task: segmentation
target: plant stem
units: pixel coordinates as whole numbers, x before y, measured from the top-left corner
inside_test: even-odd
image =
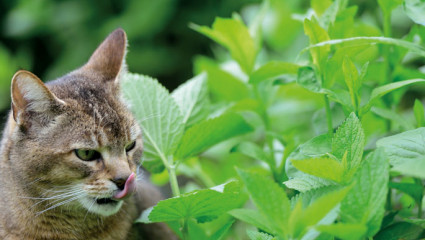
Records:
[[[333,129],[332,118],[332,114],[331,112],[329,100],[327,96],[325,94],[324,96],[325,106],[327,121],[328,130],[328,134],[331,135],[333,134]]]
[[[189,239],[189,235],[188,228],[187,219],[184,219],[180,221],[180,226],[181,226],[180,230],[182,234],[182,238],[183,240],[187,240]]]
[[[175,197],[180,196],[180,192],[177,179],[175,169],[176,171],[175,165],[170,165],[168,169],[167,168],[169,175],[170,183],[174,198]]]

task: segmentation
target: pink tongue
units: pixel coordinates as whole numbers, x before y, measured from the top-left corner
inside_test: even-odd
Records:
[[[124,189],[114,194],[113,199],[121,200],[126,198],[127,197],[128,197],[134,192],[136,187],[135,179],[135,175],[133,172],[128,178],[125,183]]]

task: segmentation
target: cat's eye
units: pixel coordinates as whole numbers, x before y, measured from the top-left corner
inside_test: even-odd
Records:
[[[101,155],[98,151],[87,149],[75,149],[74,151],[77,157],[84,161],[91,161],[93,160],[100,159]]]
[[[132,142],[125,147],[126,152],[128,152],[132,150],[136,145],[136,141],[134,141]]]

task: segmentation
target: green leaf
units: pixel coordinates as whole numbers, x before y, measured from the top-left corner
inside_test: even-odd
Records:
[[[368,237],[374,236],[379,230],[384,216],[386,199],[388,190],[389,170],[388,160],[382,148],[378,148],[366,158],[361,167],[354,177],[355,184],[341,204],[341,219],[343,223],[360,224],[365,224],[368,228],[366,235]]]
[[[323,233],[326,233],[345,240],[355,240],[362,239],[362,238],[365,234],[367,230],[366,226],[362,224],[353,224],[335,223],[337,224],[327,225],[320,225],[316,227],[316,229]]]
[[[400,125],[404,132],[405,131],[414,129],[414,126],[402,116],[399,114],[391,110],[385,109],[383,108],[373,107],[372,106],[371,111],[382,118],[390,120]]]
[[[247,231],[247,234],[251,240],[274,240],[277,239],[272,236],[265,233],[251,231]]]
[[[222,214],[243,204],[244,198],[241,198],[240,191],[240,186],[237,182],[233,181],[228,183],[220,185],[210,189],[197,190],[192,192],[180,195],[180,196],[160,201],[157,205],[144,211],[137,222],[149,223],[152,222],[160,222],[177,221],[183,219],[193,218],[202,223],[210,221],[216,218]]]
[[[418,128],[421,127],[425,127],[425,116],[424,107],[421,101],[417,99],[416,98],[413,109]]]
[[[337,130],[332,139],[332,154],[339,159],[343,159],[344,156],[347,152],[347,160],[349,169],[357,169],[361,162],[363,153],[363,149],[365,145],[365,136],[360,121],[354,113],[351,113],[349,116],[341,125]]]
[[[404,219],[406,222],[411,223],[412,223],[423,228],[424,230],[425,228],[425,219]]]
[[[262,215],[267,218],[269,223],[271,223],[270,227],[273,231],[270,233],[281,235],[283,236],[287,231],[288,222],[290,211],[290,204],[288,199],[283,189],[281,188],[272,180],[263,176],[252,173],[246,172],[247,171],[238,170],[238,173],[245,185],[254,203],[259,210]]]
[[[304,67],[299,67],[298,72],[297,83],[303,87],[313,92],[317,93],[321,92],[322,88],[321,82],[318,78],[315,71],[312,67],[306,66]]]
[[[313,189],[322,188],[320,187],[335,185],[335,182],[307,174],[295,168],[292,164],[292,160],[300,160],[319,157],[331,152],[331,146],[332,138],[327,134],[323,134],[325,135],[320,135],[312,139],[301,145],[287,157],[289,161],[286,161],[285,171],[290,180],[284,182],[285,185],[290,188],[295,189],[301,192],[305,192]]]
[[[356,67],[352,61],[347,57],[345,57],[343,61],[343,65],[344,79],[349,91],[351,97],[351,101],[352,105],[357,112],[358,106],[359,108],[360,99],[358,93],[361,84],[360,83],[358,71]]]
[[[188,240],[207,239],[208,239],[208,237],[205,231],[200,225],[199,223],[192,219],[188,219],[187,221],[187,225],[189,238]]]
[[[252,70],[256,59],[257,51],[256,45],[247,28],[241,21],[234,19],[226,19],[217,17],[214,22],[211,28],[204,26],[199,26],[194,24],[190,24],[191,28],[208,37],[215,41],[221,45],[228,49],[233,59],[237,61],[245,73],[249,74]]]
[[[289,188],[294,189],[298,191],[303,193],[311,190],[320,188],[328,186],[336,185],[336,183],[332,181],[313,176],[311,175],[305,174],[298,177],[292,179],[286,180],[288,181],[282,182]]]
[[[297,74],[299,66],[295,64],[286,62],[270,61],[265,64],[258,69],[253,72],[250,76],[249,82],[253,84],[257,84],[261,82],[262,81],[278,77],[285,74]]]
[[[379,43],[382,44],[387,44],[402,47],[407,49],[414,53],[424,57],[425,55],[425,48],[420,45],[404,40],[397,39],[393,38],[381,37],[353,37],[349,38],[339,39],[334,39],[325,41],[315,44],[303,49],[299,54],[300,55],[304,54],[307,51],[318,48],[319,49],[323,47],[328,47],[336,45],[344,45],[344,47],[352,47]]]
[[[267,232],[271,232],[273,231],[270,227],[270,222],[269,224],[267,218],[260,214],[257,210],[247,209],[234,209],[228,212],[228,213],[234,217],[240,220],[256,227]]]
[[[184,128],[183,119],[178,107],[169,93],[158,81],[149,77],[135,74],[126,74],[121,82],[121,86],[124,99],[129,104],[130,108],[141,127],[143,132],[144,146],[144,161],[155,161],[162,160],[163,164],[167,164],[168,159],[175,151],[182,137]]]
[[[320,24],[324,29],[328,30],[331,25],[332,27],[335,23],[336,18],[337,20],[337,15],[342,12],[346,8],[348,1],[349,0],[335,0],[326,10],[320,18],[320,21],[319,19]]]
[[[232,221],[229,221],[216,231],[209,239],[210,240],[219,240],[223,238],[230,229],[232,226],[234,222],[234,220],[230,220]],[[198,239],[200,239],[199,237]]]
[[[409,195],[414,199],[417,204],[421,204],[423,196],[423,187],[420,185],[413,183],[403,183],[393,182],[389,182],[389,187],[399,190]]]
[[[206,85],[207,76],[204,72],[186,82],[173,91],[171,95],[179,107],[182,113],[183,117],[183,122],[186,127],[190,126],[204,119],[208,116],[209,112],[209,104],[208,93]]]
[[[195,67],[197,70],[197,72],[201,72],[205,71],[208,75],[208,87],[212,95],[212,99],[218,100],[231,101],[236,101],[248,98],[250,96],[250,92],[248,86],[243,82],[239,79],[230,73],[220,68],[220,66],[212,60],[208,58],[204,57],[197,57],[195,63]]]
[[[389,137],[383,138],[377,141],[377,146],[384,148],[386,153],[390,160],[390,165],[392,166],[392,170],[401,173],[401,174],[414,177],[425,178],[425,128],[420,128],[408,131],[395,135]]]
[[[302,160],[294,160],[296,159],[291,160],[293,165],[299,170],[309,174],[319,177],[327,179],[340,183],[343,181],[344,174],[345,170],[343,165],[338,161],[334,159],[327,157],[320,157],[318,158],[313,158]]]
[[[239,135],[245,134],[253,130],[251,126],[247,123],[241,115],[234,113],[226,113],[216,118],[203,121],[188,129],[185,133],[175,154],[176,158],[182,160],[200,153],[220,142]]]
[[[425,25],[425,17],[423,13],[425,12],[425,2],[420,0],[404,0],[403,3],[403,9],[407,16],[411,19],[416,23],[421,25]]]
[[[409,240],[413,240],[420,239],[421,236],[423,232],[423,229],[419,226],[415,224],[411,223],[403,222],[399,222],[394,224],[393,224],[379,232],[373,239],[378,240],[398,240],[402,239]]]
[[[378,2],[381,8],[385,15],[390,14],[392,10],[396,8],[398,6],[402,4],[403,0],[378,0]]]
[[[362,107],[362,112],[364,113],[368,111],[374,103],[375,101],[379,99],[386,94],[390,92],[405,86],[416,83],[425,82],[425,79],[412,79],[410,80],[406,80],[392,83],[381,86],[374,89],[373,90],[369,101],[366,105]]]
[[[323,218],[345,198],[351,187],[347,187],[342,189],[331,192],[319,198],[307,207],[306,209],[296,210],[297,206],[295,206],[290,216],[292,229],[291,230],[292,235],[294,238],[298,238],[304,235],[308,227],[316,225]]]
[[[273,169],[276,167],[273,159],[272,159],[257,145],[251,142],[242,142],[233,148],[232,151],[238,152],[250,157],[264,162],[268,164],[271,169]]]
[[[305,34],[309,37],[310,41],[310,45],[312,45],[330,40],[330,39],[325,29],[322,28],[319,24],[316,19],[312,18],[310,21],[307,17],[304,22],[304,30]],[[312,48],[310,52],[313,60],[313,64],[319,68],[319,72],[322,69],[321,64],[325,63],[327,59],[330,48],[330,47],[326,45],[321,47],[316,48]]]
[[[321,16],[326,10],[327,9],[332,5],[332,1],[330,0],[311,0],[311,6],[318,16]]]

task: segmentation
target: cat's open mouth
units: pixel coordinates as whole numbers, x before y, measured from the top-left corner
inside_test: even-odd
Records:
[[[109,204],[116,204],[119,202],[115,200],[114,200],[111,198],[99,198],[101,199],[97,199],[96,202],[96,203],[100,205]]]

